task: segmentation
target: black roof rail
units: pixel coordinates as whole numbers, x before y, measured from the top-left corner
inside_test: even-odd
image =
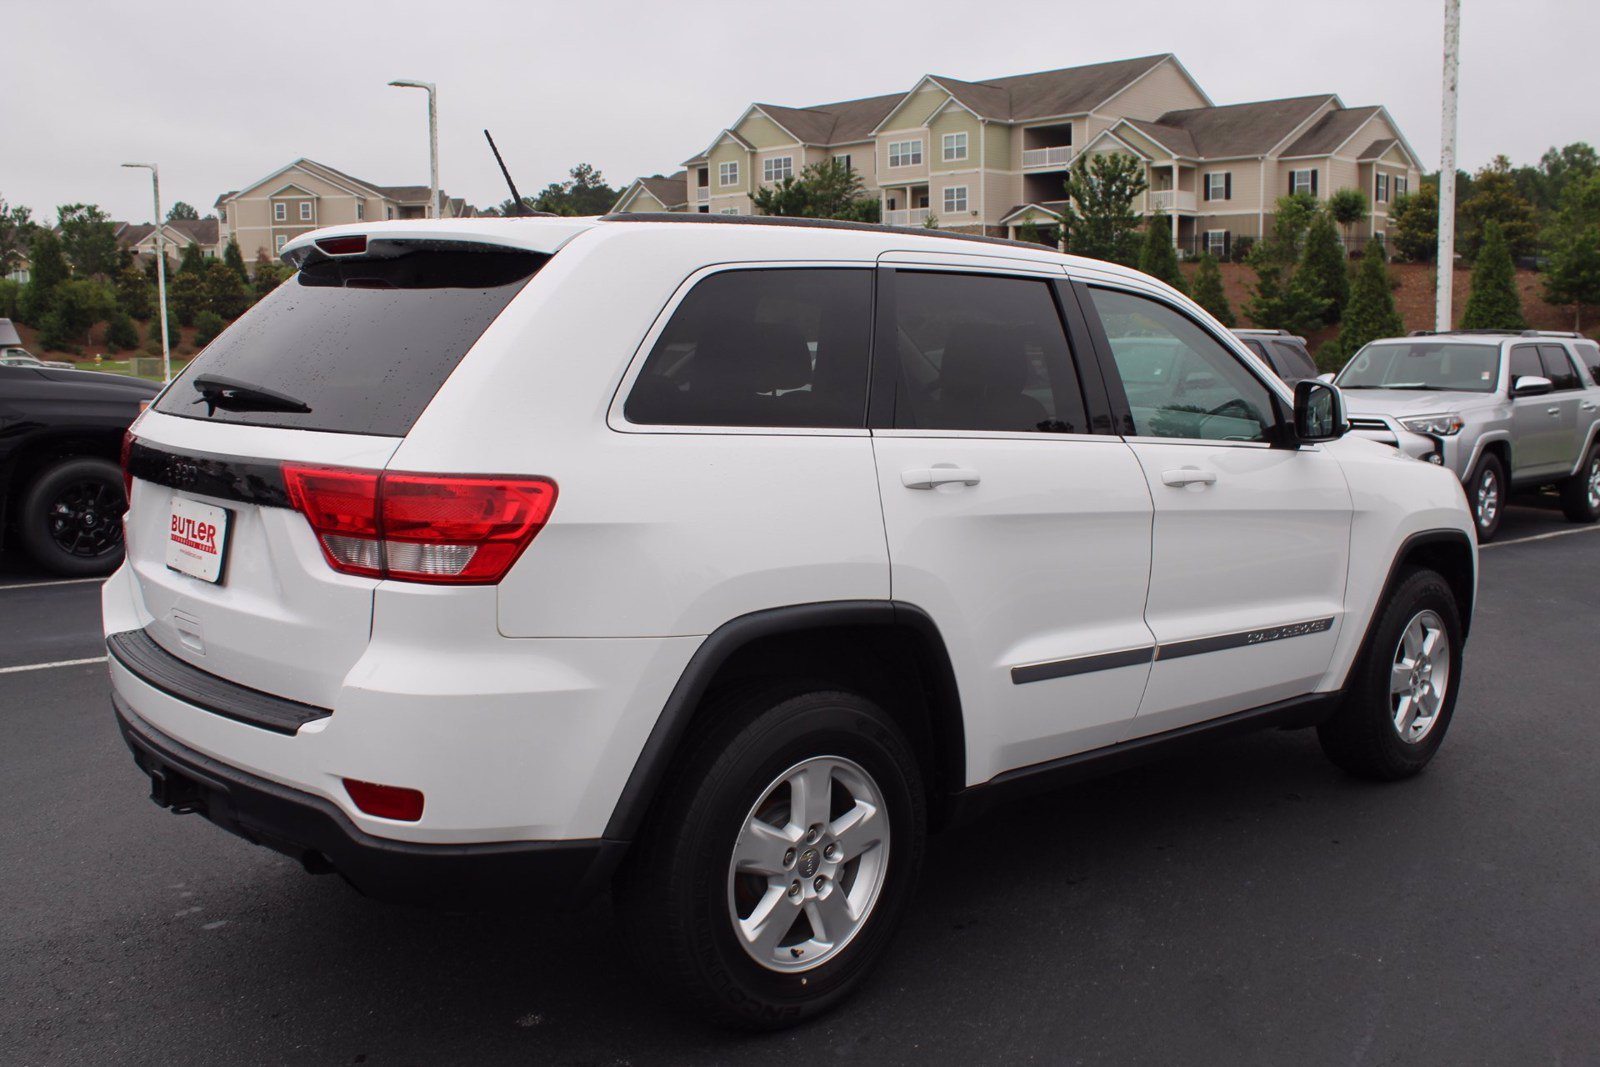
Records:
[[[1581,338],[1584,336],[1576,331],[1565,331],[1543,330],[1528,329],[1521,332],[1520,336],[1536,337]]]
[[[1474,329],[1434,330],[1410,330],[1407,336],[1477,335],[1490,336],[1528,336],[1537,334],[1537,331],[1531,331],[1500,328],[1472,328]]]
[[[776,216],[740,216],[674,212],[640,212],[636,213],[613,213],[602,216],[599,221],[611,223],[643,222],[708,225],[756,226],[844,230],[947,240],[954,240],[1050,252],[1057,251],[1050,246],[1004,238],[917,227],[906,227],[838,220]]]

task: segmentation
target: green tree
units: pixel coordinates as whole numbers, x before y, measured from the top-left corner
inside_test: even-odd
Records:
[[[294,273],[287,265],[269,259],[263,249],[258,255],[255,267],[252,288],[253,300],[258,301],[269,293]]]
[[[1067,204],[1063,210],[1063,224],[1066,228],[1068,248],[1077,254],[1130,266],[1136,264],[1139,253],[1138,215],[1133,208],[1133,201],[1148,188],[1143,163],[1133,156],[1119,153],[1097,153],[1078,156],[1064,183]]]
[[[1297,334],[1309,332],[1323,325],[1330,301],[1305,284],[1299,266],[1304,256],[1311,224],[1319,209],[1317,201],[1306,193],[1278,198],[1271,232],[1250,248],[1247,260],[1257,277],[1251,297],[1244,305],[1243,311],[1257,327],[1285,329]]]
[[[1498,222],[1491,218],[1484,225],[1482,245],[1473,267],[1470,293],[1461,327],[1465,329],[1500,329],[1519,330],[1527,328],[1516,283],[1510,247]]]
[[[70,269],[63,251],[61,239],[50,229],[42,226],[35,228],[30,245],[30,280],[23,295],[21,321],[39,327],[52,308],[56,289],[70,277]]]
[[[1551,225],[1548,240],[1552,251],[1550,265],[1545,277],[1545,299],[1553,304],[1572,305],[1574,310],[1574,329],[1581,330],[1583,306],[1600,304],[1600,171],[1565,183],[1559,212]]]
[[[76,276],[107,278],[113,276],[121,266],[122,252],[117,240],[114,226],[105,212],[95,205],[83,204],[69,204],[58,207],[58,222],[63,250]]]
[[[194,339],[196,345],[203,347],[216,338],[226,327],[223,317],[214,311],[207,309],[198,313],[195,320],[196,332]]]
[[[162,351],[159,316],[153,316],[148,324],[147,331],[147,340],[144,347],[146,351],[153,355],[160,355]],[[181,341],[181,336],[176,319],[169,316],[168,327],[168,350],[175,352],[179,348]]]
[[[1327,210],[1340,228],[1342,236],[1348,245],[1351,227],[1368,214],[1369,202],[1365,194],[1359,189],[1348,187],[1336,191],[1327,198]]]
[[[179,275],[188,274],[203,275],[207,265],[207,260],[201,247],[195,242],[191,242],[183,247],[180,258],[178,270]]]
[[[867,221],[865,215],[877,212],[877,199],[865,197],[863,182],[859,174],[839,159],[828,159],[805,167],[799,176],[786,178],[773,185],[757,189],[753,199],[757,209],[766,215]]]
[[[1338,322],[1350,295],[1350,279],[1344,247],[1331,209],[1316,211],[1306,234],[1304,251],[1298,274],[1306,290],[1327,302],[1323,320],[1329,324]]]
[[[1405,328],[1395,304],[1383,243],[1375,238],[1369,242],[1360,262],[1334,351],[1340,359],[1346,359],[1372,340],[1402,335]]]
[[[18,205],[9,205],[0,197],[0,277],[15,271],[27,257],[27,252],[33,235],[34,225],[31,220],[31,209]]]
[[[1390,206],[1390,237],[1396,252],[1408,261],[1421,263],[1432,262],[1437,256],[1439,202],[1437,185],[1423,184],[1415,192],[1398,196]]]
[[[198,211],[192,206],[181,200],[174,203],[168,213],[166,221],[170,222],[181,220],[197,221],[200,217]]]
[[[242,314],[251,304],[250,296],[246,286],[235,271],[224,262],[213,259],[208,262],[202,278],[206,307],[225,320],[232,320]]]
[[[1144,273],[1167,283],[1182,292],[1188,291],[1179,263],[1176,248],[1173,241],[1173,229],[1171,219],[1164,210],[1158,207],[1148,220],[1139,256],[1138,269]]]
[[[1600,156],[1592,146],[1584,142],[1576,142],[1559,149],[1551,147],[1541,158],[1538,170],[1540,175],[1539,194],[1534,201],[1535,207],[1542,211],[1553,211],[1561,209],[1567,185],[1574,180],[1584,180],[1600,172]]]
[[[61,283],[56,289],[52,308],[41,326],[41,343],[48,349],[69,351],[79,342],[87,343],[89,332],[96,323],[109,318],[116,312],[115,296],[108,285],[88,279],[71,279]]]
[[[118,305],[123,312],[135,319],[142,321],[149,317],[154,306],[154,288],[144,272],[138,266],[130,264],[117,273],[115,283]]]
[[[0,317],[20,320],[22,297],[24,286],[15,280],[7,278],[0,278]]]
[[[197,314],[206,307],[206,298],[204,282],[198,273],[180,271],[178,275],[170,280],[168,287],[169,312],[181,326],[188,327],[193,325]]]
[[[234,271],[242,284],[249,285],[250,277],[243,259],[241,250],[236,238],[230,238],[224,249],[222,262],[230,269]]]
[[[569,180],[548,185],[533,201],[533,209],[566,216],[598,215],[607,213],[621,193],[606,183],[601,172],[588,163],[580,163],[569,171]],[[509,199],[502,208],[511,206]]]
[[[1533,207],[1519,191],[1512,177],[1509,161],[1502,155],[1479,171],[1473,180],[1470,195],[1461,203],[1458,248],[1468,262],[1475,262],[1487,239],[1486,229],[1488,222],[1496,223],[1512,257],[1532,255],[1536,248],[1538,229]]]
[[[139,342],[138,331],[133,319],[124,311],[118,308],[112,314],[108,321],[106,336],[106,344],[112,353],[138,348]]]
[[[1223,281],[1217,260],[1208,252],[1200,257],[1198,268],[1193,281],[1192,298],[1226,327],[1233,327],[1235,323],[1234,312],[1224,290]]]
[[[1032,219],[1028,219],[1017,227],[1017,240],[1029,243],[1040,244],[1045,243],[1038,226]]]

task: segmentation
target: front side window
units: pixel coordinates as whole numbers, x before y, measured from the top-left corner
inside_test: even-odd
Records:
[[[763,180],[770,183],[780,181],[793,175],[793,158],[789,156],[767,158],[763,162]]]
[[[701,280],[680,304],[650,352],[623,409],[629,422],[648,425],[851,428],[864,427],[872,292],[871,269],[802,268],[723,271]]]
[[[1532,345],[1519,345],[1512,349],[1510,359],[1510,385],[1514,388],[1518,379],[1525,377],[1540,377],[1545,375],[1537,347]]]
[[[273,205],[274,221],[287,221],[287,205],[281,202],[276,202]]]
[[[1550,379],[1555,391],[1574,390],[1582,386],[1576,371],[1562,346],[1554,344],[1540,344],[1539,349],[1540,359],[1544,375]]]
[[[888,152],[888,167],[896,167],[918,165],[923,162],[921,139],[908,141],[890,142]]]
[[[1345,389],[1387,389],[1417,391],[1441,391],[1494,392],[1498,383],[1499,349],[1497,345],[1428,340],[1370,344],[1359,351],[1339,374],[1336,384]],[[1532,346],[1525,346],[1533,358],[1534,369],[1528,373],[1539,374],[1537,355]]]
[[[1094,305],[1103,325],[1129,405],[1134,435],[1145,437],[1262,442],[1268,440],[1276,419],[1272,392],[1226,347],[1182,313],[1154,299],[1116,290],[1091,288]]]
[[[952,186],[945,189],[943,193],[943,209],[945,213],[953,213],[966,212],[968,208],[968,186]]]
[[[899,365],[894,427],[975,431],[1089,433],[1082,395],[1050,284],[1036,279],[931,272],[897,272],[894,276]]]
[[[942,140],[942,157],[944,161],[955,161],[967,159],[968,151],[968,134],[964,132],[944,134]]]
[[[719,163],[719,185],[724,186],[738,185],[739,177],[739,165],[737,161]]]

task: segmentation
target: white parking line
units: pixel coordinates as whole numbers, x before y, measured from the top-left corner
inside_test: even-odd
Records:
[[[17,673],[102,663],[107,662],[108,656],[100,656],[88,658],[23,665],[0,668],[0,675],[13,673]]]
[[[1600,525],[1590,525],[1544,533],[1505,541],[1496,541],[1480,546],[1480,550],[1491,549],[1506,546],[1539,541],[1580,534],[1600,532]]]
[[[11,589],[21,589],[93,583],[104,583],[105,578],[96,578],[53,580],[7,584],[0,585],[0,591]]]

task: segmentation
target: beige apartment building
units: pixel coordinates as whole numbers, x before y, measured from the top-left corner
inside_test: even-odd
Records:
[[[319,227],[346,223],[427,217],[430,186],[387,186],[371,183],[312,160],[300,158],[242,189],[221,195],[215,205],[223,232],[222,243],[237,239],[246,263],[253,263],[262,252],[274,259],[285,244],[296,236]],[[450,198],[440,191],[441,216],[460,217],[476,213],[461,200]]]
[[[202,254],[209,258],[221,257],[226,242],[222,235],[219,219],[214,216],[196,220],[170,220],[158,227],[152,224],[114,223],[117,241],[137,256],[143,257],[154,255],[158,246],[158,238],[168,259],[173,260],[181,256],[185,248],[191,244],[198,245]]]
[[[1013,237],[1025,226],[1052,227],[1061,219],[1066,171],[1082,153],[1126,153],[1144,161],[1150,188],[1137,205],[1146,214],[1159,206],[1171,216],[1176,244],[1188,250],[1230,251],[1235,238],[1264,233],[1279,196],[1303,191],[1321,199],[1344,187],[1365,191],[1371,210],[1350,235],[1355,242],[1386,233],[1389,204],[1420,181],[1421,163],[1384,107],[1348,107],[1334,94],[1217,106],[1172,53],[974,82],[927,74],[907,92],[800,108],[754,103],[675,174],[638,179],[619,198],[617,211],[694,211],[735,215],[754,213],[753,193],[824,159],[839,158],[859,173],[869,194],[880,198],[883,222]]]

